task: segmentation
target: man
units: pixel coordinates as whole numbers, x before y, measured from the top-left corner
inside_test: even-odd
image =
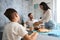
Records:
[[[31,13],[30,13],[28,15],[29,18],[26,23],[30,30],[33,30],[34,29],[33,25],[36,21],[37,22],[39,21],[33,18],[33,14]]]

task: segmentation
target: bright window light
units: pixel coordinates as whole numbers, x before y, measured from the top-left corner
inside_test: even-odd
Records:
[[[57,22],[60,23],[60,0],[57,0]]]

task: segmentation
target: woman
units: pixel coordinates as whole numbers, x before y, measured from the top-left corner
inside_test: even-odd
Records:
[[[43,11],[43,15],[40,21],[41,22],[43,22],[45,26],[45,28],[50,29],[52,29],[54,27],[54,23],[52,21],[51,15],[52,17],[51,13],[51,10],[48,5],[44,2],[41,2],[39,5],[40,7]]]

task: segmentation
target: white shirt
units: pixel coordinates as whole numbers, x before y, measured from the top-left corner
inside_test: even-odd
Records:
[[[2,40],[21,40],[21,38],[22,38],[28,33],[24,28],[23,26],[18,23],[14,22],[9,22],[11,23],[8,23],[5,27],[3,34],[3,36]]]
[[[52,14],[51,16],[51,10],[49,8],[43,15],[41,21],[45,23],[46,22],[47,22],[53,18],[51,18]]]
[[[27,24],[30,28],[31,27],[34,25],[32,24],[39,21],[35,19],[30,20],[30,18],[27,22],[29,23]]]

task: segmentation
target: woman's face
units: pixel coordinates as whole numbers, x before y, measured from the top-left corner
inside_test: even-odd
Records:
[[[40,7],[43,11],[43,6],[41,5],[40,6]]]

